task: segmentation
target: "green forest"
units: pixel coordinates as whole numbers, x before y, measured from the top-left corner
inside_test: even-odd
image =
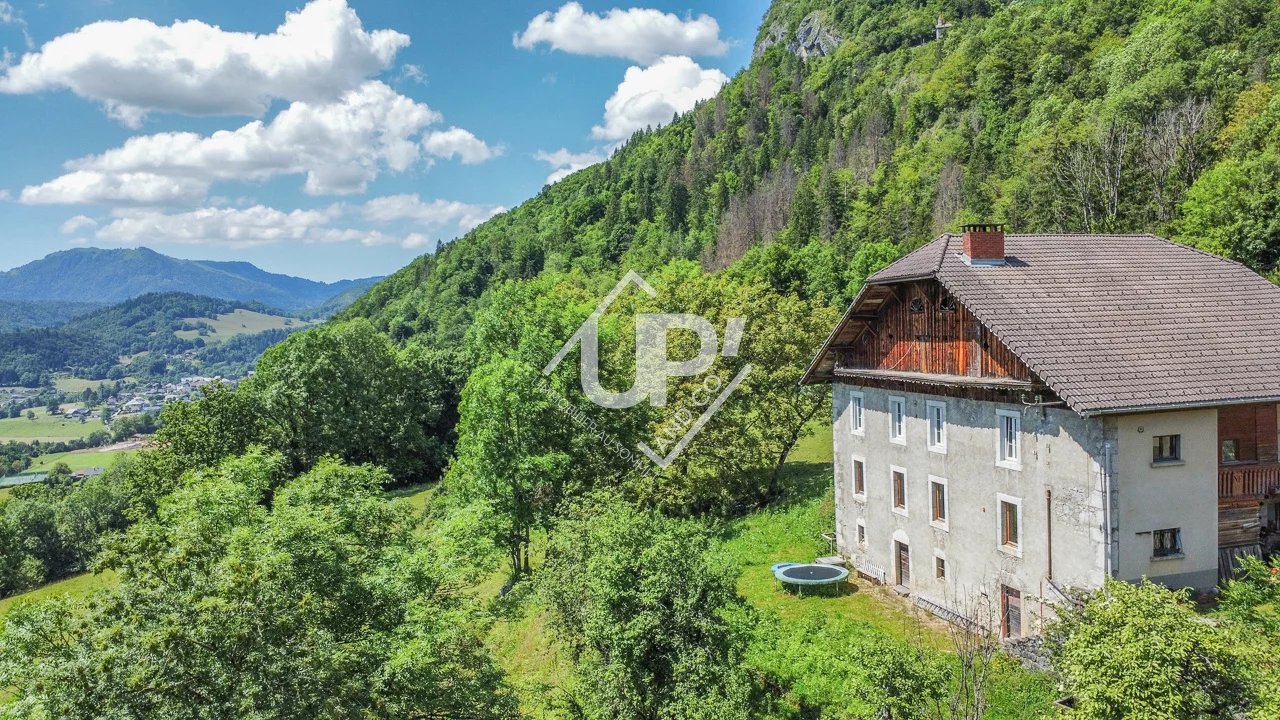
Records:
[[[252,379],[164,409],[155,447],[93,479],[21,487],[0,498],[0,595],[15,595],[85,569],[112,579],[92,594],[17,600],[0,621],[0,716],[18,718],[536,718],[648,720],[1054,718],[1053,699],[1070,696],[1083,718],[1275,718],[1280,708],[1277,568],[1253,560],[1211,611],[1160,585],[1109,583],[1045,631],[1053,665],[1029,670],[1002,653],[993,639],[955,631],[858,590],[849,597],[792,599],[759,572],[782,553],[814,553],[831,516],[829,394],[796,382],[867,275],[939,234],[969,222],[1005,222],[1013,232],[1155,233],[1238,261],[1275,279],[1280,258],[1280,100],[1271,89],[1280,74],[1280,7],[1257,0],[942,2],[777,0],[761,22],[754,61],[714,97],[663,127],[637,133],[608,160],[575,173],[380,282],[324,326],[297,332],[265,351]],[[657,294],[625,293],[599,320],[603,383],[622,388],[635,373],[636,312],[697,312],[719,328],[731,318],[749,318],[738,355],[718,358],[710,371],[722,379],[755,368],[673,464],[659,470],[626,449],[672,434],[671,417],[646,404],[606,411],[583,395],[575,361],[542,370],[628,269],[640,273]],[[803,21],[835,39],[829,52],[793,53],[784,41]],[[669,407],[698,408],[701,380],[680,377],[667,388]],[[673,335],[674,354],[692,355],[694,338]],[[952,26],[935,41],[939,14]]]

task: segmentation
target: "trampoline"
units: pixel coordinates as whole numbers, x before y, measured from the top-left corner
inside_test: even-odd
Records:
[[[782,584],[796,586],[797,591],[802,591],[807,586],[837,585],[845,580],[850,575],[846,568],[832,565],[816,564],[787,564],[774,570],[775,578]]]

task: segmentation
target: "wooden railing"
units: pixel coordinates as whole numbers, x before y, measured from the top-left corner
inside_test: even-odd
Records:
[[[1280,487],[1280,464],[1266,464],[1262,465],[1247,465],[1220,467],[1218,477],[1218,495],[1220,500],[1260,498],[1270,489]]]

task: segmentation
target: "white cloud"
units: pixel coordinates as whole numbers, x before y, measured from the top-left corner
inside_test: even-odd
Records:
[[[465,231],[506,208],[484,206],[445,200],[422,201],[417,195],[397,195],[374,199],[357,206],[335,203],[323,208],[286,211],[258,204],[247,207],[205,207],[183,212],[167,212],[151,209],[117,209],[110,220],[97,228],[92,237],[103,243],[129,246],[175,244],[224,246],[238,248],[288,242],[306,244],[358,243],[365,246],[397,245],[407,249],[433,247],[437,236],[444,231]],[[64,223],[64,232],[70,233],[98,224],[87,216],[76,216]],[[397,231],[359,226],[358,218],[376,225],[404,222],[413,227]]]
[[[97,221],[84,215],[77,215],[68,219],[62,224],[60,229],[63,234],[73,234],[82,229],[97,227]]]
[[[633,66],[627,69],[623,79],[612,96],[605,102],[604,124],[592,127],[592,135],[598,139],[620,140],[647,126],[656,126],[669,122],[674,114],[688,112],[700,101],[715,95],[728,80],[727,76],[718,69],[703,69],[689,57],[666,55],[648,68]]]
[[[0,1],[0,25],[16,25],[21,31],[26,45],[29,49],[35,46],[29,31],[29,27],[25,20],[17,10],[8,2]],[[5,64],[8,65],[8,51],[6,48],[5,53]]]
[[[253,121],[233,131],[220,131],[207,136],[189,132],[170,132],[132,137],[119,147],[65,163],[69,173],[44,184],[23,189],[23,203],[80,203],[189,205],[201,202],[213,181],[262,181],[281,175],[306,175],[305,192],[316,195],[360,192],[383,171],[404,172],[422,160],[425,143],[434,154],[460,157],[464,163],[481,161],[499,152],[460,127],[445,131],[437,142],[418,140],[425,127],[440,120],[440,113],[397,93],[381,82],[371,80],[334,103],[314,104],[298,100],[268,122]]]
[[[427,85],[427,76],[420,66],[406,63],[401,65],[399,76],[400,81],[407,81],[422,85]]]
[[[440,228],[456,223],[461,231],[467,231],[496,214],[506,211],[506,207],[498,206],[492,207],[440,199],[423,202],[417,194],[401,194],[370,199],[360,210],[365,220],[382,225],[403,221],[430,228]]]
[[[477,164],[494,158],[502,154],[503,150],[502,146],[490,146],[465,129],[451,126],[448,130],[432,131],[423,139],[423,148],[428,154],[437,157],[450,158],[459,157],[463,164]]]
[[[183,213],[166,214],[154,211],[126,212],[99,229],[95,235],[99,239],[126,245],[151,244],[203,244],[245,247],[288,241],[313,241],[313,235],[333,220],[339,210],[335,207],[319,210],[295,210],[287,212],[259,204],[245,209],[207,207]]]
[[[554,49],[575,54],[620,57],[646,64],[652,63],[663,55],[721,55],[727,50],[727,44],[720,40],[718,22],[707,14],[682,19],[677,15],[647,8],[613,9],[602,15],[586,12],[578,2],[568,2],[554,12],[543,12],[532,19],[523,33],[516,33],[512,41],[516,47],[531,49],[540,43],[547,43]]]
[[[208,190],[208,182],[189,178],[171,177],[149,172],[108,173],[80,170],[71,172],[43,184],[25,187],[19,196],[20,202],[27,204],[98,204],[121,205],[156,205],[177,206],[197,204]]]
[[[565,148],[561,148],[551,152],[540,150],[533,154],[536,159],[546,163],[553,169],[544,183],[552,184],[577,171],[605,160],[609,155],[599,149],[578,153],[572,152]]]
[[[314,0],[300,10],[286,14],[284,22],[271,34],[226,31],[197,20],[176,22],[166,27],[139,18],[92,23],[46,42],[38,52],[29,53],[0,76],[0,92],[17,94],[67,89],[83,97],[103,102],[110,115],[136,127],[148,111],[159,110],[194,115],[242,114],[261,115],[274,99],[320,102],[332,100],[369,77],[390,67],[397,52],[409,44],[409,36],[392,30],[365,31],[357,14],[342,0]]]

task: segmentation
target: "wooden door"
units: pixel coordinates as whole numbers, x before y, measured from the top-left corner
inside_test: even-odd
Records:
[[[896,584],[905,587],[909,587],[910,583],[910,568],[909,545],[897,541],[896,546],[897,549],[895,557],[896,577]]]
[[[1002,637],[1007,639],[1022,637],[1021,608],[1021,595],[1020,591],[1001,585]]]

